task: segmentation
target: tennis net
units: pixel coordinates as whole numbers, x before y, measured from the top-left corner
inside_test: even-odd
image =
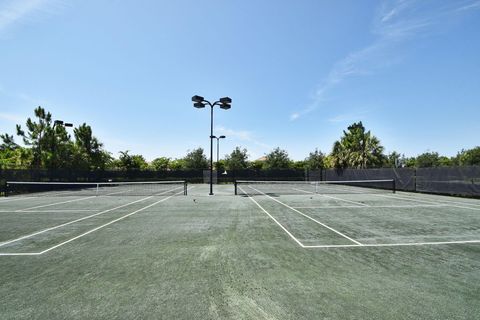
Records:
[[[246,195],[276,195],[289,194],[293,195],[298,194],[358,194],[381,193],[395,193],[395,180],[390,179],[384,180],[367,180],[345,181],[257,181],[237,180],[235,183],[235,194]]]
[[[6,184],[6,189],[5,196],[24,194],[31,194],[37,196],[143,196],[187,194],[187,183],[184,181],[159,181],[137,182],[76,182],[72,183],[68,182],[28,182],[8,181]]]

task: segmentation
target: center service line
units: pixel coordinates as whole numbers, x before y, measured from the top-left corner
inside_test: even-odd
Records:
[[[273,200],[305,217],[326,228],[349,240],[352,242],[356,243],[358,245],[362,246],[363,244],[356,240],[351,238],[346,235],[327,225],[309,216],[290,206],[266,194],[250,186],[249,187]]]
[[[305,246],[294,236],[282,225],[267,211],[256,201],[250,196],[247,197],[251,200],[265,213],[278,225],[294,240],[297,244],[303,248]],[[249,195],[243,190],[240,186],[240,190],[242,190],[245,194]]]

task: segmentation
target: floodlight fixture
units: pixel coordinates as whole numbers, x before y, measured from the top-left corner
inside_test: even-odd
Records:
[[[209,101],[204,99],[204,97],[198,95],[194,95],[191,100],[194,102],[194,108],[205,108],[207,105],[211,107],[211,121],[210,144],[210,191],[209,195],[213,195],[213,153],[213,138],[217,139],[217,163],[219,158],[218,147],[219,139],[226,137],[224,136],[217,137],[213,135],[213,108],[218,105],[222,109],[227,110],[231,108],[232,99],[228,97],[221,98],[213,103]]]
[[[55,128],[57,126],[69,127],[73,127],[73,124],[71,123],[66,123],[62,120],[54,120],[54,123],[53,128]]]
[[[204,97],[198,95],[194,95],[192,98],[192,101],[197,103],[201,103],[204,102]]]
[[[53,128],[54,134],[54,139],[53,148],[52,146],[53,153],[56,153],[56,144],[57,144],[56,129],[55,131],[56,126],[70,127],[74,127],[72,123],[64,123],[64,121],[62,120],[54,120]],[[39,152],[41,155],[41,147],[40,149],[41,144],[39,144]]]
[[[225,104],[230,104],[232,103],[232,99],[228,97],[222,97],[224,98],[220,98],[219,101],[220,103]]]

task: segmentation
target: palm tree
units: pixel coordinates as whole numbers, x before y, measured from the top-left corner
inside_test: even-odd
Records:
[[[372,135],[370,131],[366,131],[361,121],[349,126],[340,140],[335,142],[333,147],[332,154],[335,160],[335,167],[340,168],[350,167],[357,168],[365,168],[368,166],[376,166],[382,164],[384,157],[383,152],[384,148],[381,145],[379,139]]]

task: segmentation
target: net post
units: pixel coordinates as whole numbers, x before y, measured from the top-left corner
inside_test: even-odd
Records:
[[[186,197],[187,193],[187,181],[184,181],[184,194]]]
[[[234,194],[237,195],[238,195],[237,190],[237,182],[235,179],[234,184]]]
[[[99,192],[99,185],[101,184],[97,183],[96,186],[96,196],[98,196]]]
[[[393,193],[396,193],[396,179],[392,179],[392,189]]]

